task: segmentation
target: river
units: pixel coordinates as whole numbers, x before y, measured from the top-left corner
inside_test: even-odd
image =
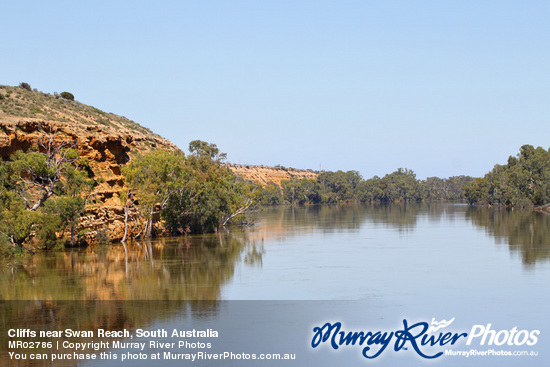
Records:
[[[481,342],[481,336],[475,340],[478,351],[491,349],[536,352],[537,357],[466,357],[446,356],[441,365],[517,365],[520,358],[522,365],[549,365],[550,320],[547,316],[550,297],[550,215],[524,210],[504,210],[471,207],[459,204],[413,204],[409,205],[351,205],[266,208],[255,214],[255,225],[246,228],[232,227],[214,234],[101,246],[55,253],[40,253],[16,263],[5,264],[0,274],[0,292],[4,329],[34,326],[37,330],[96,329],[168,329],[176,325],[238,331],[248,350],[263,350],[267,344],[276,349],[292,350],[308,365],[362,364],[384,359],[386,365],[412,364],[424,365],[425,359],[412,349],[395,351],[393,343],[372,361],[364,361],[360,347],[335,350],[329,346],[309,347],[314,335],[312,328],[328,322],[342,321],[343,329],[378,331],[404,329],[404,320],[409,323],[454,320],[449,329],[473,334],[475,325],[498,331],[515,329],[516,345]],[[540,331],[533,346],[523,342],[523,332]],[[464,351],[472,349],[464,337],[451,349]],[[216,343],[221,348],[244,348],[233,340]],[[425,356],[446,348],[434,350],[424,346]],[[96,365],[117,365],[114,361],[104,360]],[[1,335],[3,345],[7,345],[8,335]]]

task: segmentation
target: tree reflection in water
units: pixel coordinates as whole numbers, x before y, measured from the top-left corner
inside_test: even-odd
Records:
[[[114,330],[145,328],[152,322],[169,316],[191,314],[195,317],[208,316],[216,313],[222,285],[233,277],[235,264],[244,256],[250,264],[261,264],[263,251],[248,239],[245,231],[237,230],[232,232],[150,241],[90,247],[85,249],[53,253],[42,253],[27,259],[17,268],[4,267],[0,273],[0,322],[3,330],[22,328],[36,330],[95,330],[99,329]],[[0,362],[0,366],[8,364],[7,349],[9,339],[7,333],[0,335]],[[21,361],[20,366],[34,365],[31,361]]]
[[[526,209],[513,209],[483,208],[469,207],[466,213],[466,217],[476,225],[485,228],[488,234],[492,236],[498,244],[508,245],[511,252],[517,252],[521,255],[522,263],[528,267],[534,266],[537,262],[548,261],[550,258],[550,215]]]

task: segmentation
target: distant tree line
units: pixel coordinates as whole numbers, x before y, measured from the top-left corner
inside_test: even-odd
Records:
[[[295,204],[311,204],[353,202],[381,202],[385,203],[402,202],[417,202],[425,200],[456,201],[465,200],[464,189],[474,179],[468,176],[458,176],[445,179],[431,177],[424,180],[417,179],[415,173],[410,169],[399,168],[398,170],[381,178],[376,176],[366,180],[356,171],[321,172],[316,179],[293,179],[281,181],[281,189],[274,185],[268,185],[263,191],[263,203],[270,205],[286,203]]]
[[[539,147],[535,148],[530,145],[523,145],[516,156],[510,156],[506,165],[497,165],[482,178],[473,178],[469,176],[456,176],[448,178],[429,177],[420,181],[412,170],[401,168],[381,178],[377,176],[364,180],[357,171],[322,172],[316,179],[293,179],[282,181],[281,186],[269,185],[263,189],[263,203],[269,205],[288,203],[293,204],[314,204],[348,202],[378,202],[383,203],[433,201],[464,201],[474,205],[485,205],[535,207],[550,207],[550,151]]]

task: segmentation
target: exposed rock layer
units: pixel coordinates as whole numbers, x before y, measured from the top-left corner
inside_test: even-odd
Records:
[[[88,239],[95,238],[98,230],[103,230],[114,240],[122,238],[124,214],[120,197],[125,188],[124,178],[121,174],[121,166],[128,162],[138,152],[144,152],[154,149],[176,150],[178,148],[167,140],[154,136],[147,136],[135,131],[121,131],[113,128],[87,127],[82,128],[66,123],[51,121],[22,120],[17,123],[0,121],[0,155],[6,160],[12,154],[19,150],[26,152],[37,147],[38,142],[46,136],[53,134],[57,140],[73,144],[81,153],[81,158],[87,158],[91,169],[90,174],[95,182],[91,204],[87,206],[86,212],[81,221],[81,228],[88,229]]]
[[[263,186],[270,184],[280,186],[282,180],[289,180],[293,178],[298,179],[316,179],[320,172],[311,170],[280,167],[271,167],[259,165],[246,165],[228,164],[227,166],[237,175],[247,180],[261,184]]]

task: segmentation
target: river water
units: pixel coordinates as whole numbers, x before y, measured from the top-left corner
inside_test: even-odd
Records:
[[[362,347],[335,350],[327,344],[312,349],[313,327],[340,321],[346,330],[385,331],[405,329],[404,320],[408,323],[454,320],[448,331],[473,333],[475,325],[496,331],[507,330],[489,346],[490,333],[482,345],[481,336],[465,346],[466,337],[446,349],[536,352],[537,356],[458,357],[444,356],[431,362],[441,365],[549,365],[550,319],[547,315],[550,298],[550,215],[530,211],[475,208],[458,204],[379,205],[354,205],[267,208],[256,214],[255,225],[244,228],[233,227],[219,233],[128,244],[115,244],[59,253],[41,253],[17,263],[5,264],[0,275],[2,316],[5,329],[34,326],[38,330],[90,329],[168,329],[175,325],[218,329],[240,331],[240,337],[216,343],[219,348],[262,350],[268,345],[275,349],[295,351],[303,362],[279,361],[277,365],[362,365],[383,360],[385,365],[423,365],[427,361],[410,347],[395,352],[393,343],[375,359],[367,360],[361,355]],[[433,348],[424,347],[426,357],[446,348],[440,345]],[[223,365],[254,365],[252,361],[225,361]],[[515,326],[519,338],[503,341]],[[522,337],[537,329],[536,343]],[[112,361],[103,360],[92,365],[119,365]],[[2,346],[7,344],[8,335],[1,335]]]

